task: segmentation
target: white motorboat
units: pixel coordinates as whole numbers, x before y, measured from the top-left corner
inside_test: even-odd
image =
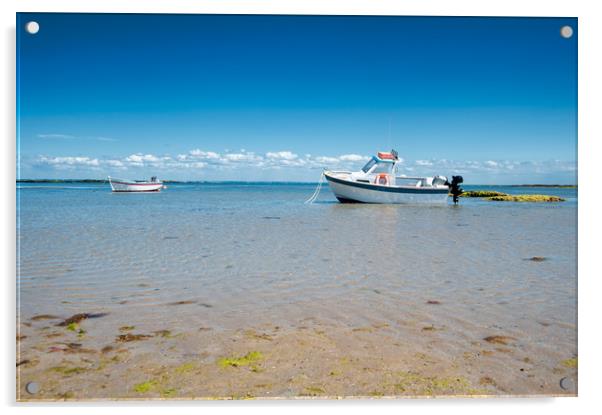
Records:
[[[451,184],[445,176],[423,177],[396,176],[396,169],[399,159],[396,150],[389,152],[379,152],[369,160],[367,164],[359,171],[355,172],[343,171],[333,171],[325,170],[324,175],[332,191],[338,200],[343,203],[416,204],[422,203],[431,204],[445,204],[451,191],[456,204],[458,196],[461,192],[459,185],[463,180],[461,176],[454,176]]]
[[[108,178],[111,188],[113,192],[157,192],[164,188],[163,182],[157,179],[157,177],[153,177],[149,180],[135,180],[121,179],[109,177]]]

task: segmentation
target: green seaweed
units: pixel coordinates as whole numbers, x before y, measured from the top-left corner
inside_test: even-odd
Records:
[[[59,373],[67,376],[84,372],[88,370],[87,368],[79,367],[78,367],[56,366],[58,367],[53,367],[47,370]]]
[[[566,200],[556,196],[533,194],[529,194],[527,195],[509,195],[488,197],[487,200],[494,201],[499,201],[522,202],[561,202]]]
[[[135,326],[123,326],[119,328],[119,331],[123,332],[130,331],[134,330],[135,328]]]
[[[308,386],[310,387],[305,387],[306,395],[312,396],[316,396],[325,393],[324,389],[314,386]]]
[[[60,319],[57,316],[48,314],[44,314],[40,315],[36,315],[32,317],[31,318],[32,321],[47,320],[51,320]]]
[[[72,331],[74,332],[78,330],[79,328],[79,327],[78,323],[74,322],[72,322],[66,325],[66,330]]]
[[[249,338],[261,340],[272,341],[273,337],[266,333],[259,333],[252,329],[251,329],[244,331],[244,335]]]
[[[157,386],[157,381],[153,380],[148,381],[144,382],[138,384],[134,386],[134,391],[140,393],[145,393]]]
[[[490,377],[486,376],[484,376],[479,379],[479,383],[480,385],[489,386],[496,386],[496,382]]]
[[[196,368],[196,366],[194,362],[187,362],[175,368],[175,373],[179,374],[183,374],[191,371]]]
[[[173,397],[177,392],[178,391],[174,388],[168,388],[170,389],[165,389],[161,391],[160,390],[160,395],[165,398]]]
[[[73,399],[75,396],[73,392],[72,391],[68,391],[61,394],[57,395],[57,399],[67,400],[69,399]]]
[[[152,337],[153,336],[142,334],[134,334],[128,333],[126,334],[117,336],[116,339],[117,342],[129,342],[136,341],[145,340]]]
[[[374,331],[374,328],[372,327],[357,327],[352,329],[352,332],[368,332],[370,333]]]
[[[492,336],[488,336],[483,339],[489,343],[496,344],[508,345],[516,340],[516,338],[510,336],[498,335],[494,335]]]
[[[72,316],[57,325],[58,326],[69,326],[73,323],[78,323],[82,321],[82,320],[89,319],[98,318],[106,316],[109,313],[80,313]]]
[[[562,365],[568,368],[576,368],[578,365],[578,359],[577,357],[573,357],[575,358],[566,359],[561,362]]]
[[[241,395],[232,395],[231,398],[233,400],[250,400],[255,399],[255,396],[253,395],[249,392],[245,393],[247,394]]]
[[[477,191],[468,191],[464,192],[459,196],[464,197],[473,197],[477,198],[488,197],[498,197],[507,196],[508,194],[502,192],[496,191],[488,191],[481,190]]]
[[[255,373],[259,373],[263,371],[259,366],[255,365],[250,365],[250,370]]]
[[[247,366],[257,362],[263,359],[262,353],[258,351],[252,351],[241,357],[223,357],[218,360],[218,364],[222,367],[234,367]]]

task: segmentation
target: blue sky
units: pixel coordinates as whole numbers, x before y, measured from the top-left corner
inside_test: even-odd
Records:
[[[394,17],[54,14],[22,13],[17,15],[18,121],[21,178],[103,178],[108,175],[136,178],[153,175],[177,180],[317,180],[322,167],[356,169],[375,151],[396,148],[404,160],[400,174],[464,174],[466,183],[572,183],[576,182],[577,104],[577,20],[573,18],[466,18]],[[22,29],[31,19],[40,23],[40,31],[33,36]],[[567,39],[559,34],[564,25],[572,26],[575,35]]]

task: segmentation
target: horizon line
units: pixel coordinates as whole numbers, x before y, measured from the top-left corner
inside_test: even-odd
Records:
[[[232,184],[237,183],[260,184],[318,184],[318,181],[290,181],[246,180],[174,180],[164,179],[162,183],[196,183],[219,184]],[[548,184],[544,183],[531,183],[509,184],[500,183],[494,184],[464,183],[464,185],[473,186],[496,186],[549,187],[578,187],[578,183],[552,183]],[[16,183],[70,183],[77,182],[100,183],[107,183],[109,179],[16,179]]]

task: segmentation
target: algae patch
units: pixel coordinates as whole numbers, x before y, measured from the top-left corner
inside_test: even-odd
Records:
[[[564,360],[560,363],[564,366],[568,368],[576,368],[578,365],[578,360],[575,356],[575,358],[572,358]]]
[[[245,336],[249,338],[261,340],[272,341],[273,337],[266,333],[259,333],[254,330],[250,329],[252,330],[246,330],[244,333]]]
[[[524,202],[562,202],[566,200],[562,198],[555,196],[545,195],[532,194],[528,195],[511,195],[497,196],[487,197],[487,200],[494,201]]]
[[[116,341],[119,342],[129,342],[136,341],[145,340],[152,337],[153,336],[142,334],[136,334],[126,333],[128,334],[119,335],[116,337]]]
[[[79,326],[77,323],[73,322],[66,325],[66,329],[74,332],[78,330]]]
[[[134,386],[134,391],[140,393],[144,393],[148,392],[156,386],[157,386],[157,381],[153,380],[149,381],[148,381],[141,383],[140,383]]]
[[[488,191],[480,190],[478,191],[467,191],[462,193],[460,197],[483,198],[492,201],[500,201],[523,202],[561,202],[566,200],[557,196],[534,194],[513,195],[497,191]]]
[[[496,382],[490,377],[486,376],[484,376],[479,379],[479,384],[485,386],[496,386]]]
[[[162,330],[154,331],[155,336],[166,338],[170,338],[175,337],[171,334],[173,333],[169,330],[163,329],[165,330]]]
[[[510,196],[507,194],[502,192],[494,191],[484,191],[480,190],[482,191],[468,191],[464,192],[459,196],[464,197],[482,198],[487,197],[497,197]]]
[[[123,326],[119,328],[119,331],[124,332],[131,331],[135,329],[135,326]]]
[[[234,367],[247,366],[257,362],[263,359],[262,353],[258,351],[252,351],[241,357],[224,357],[219,359],[217,363],[222,367],[226,368],[227,367]]]
[[[510,336],[496,335],[492,335],[494,336],[489,336],[484,338],[483,340],[487,341],[488,343],[497,344],[507,345],[515,341],[517,339],[515,338]]]
[[[74,367],[59,366],[48,369],[48,371],[53,372],[59,373],[64,375],[67,376],[73,375],[85,372],[89,369],[82,367]]]
[[[162,390],[160,393],[161,397],[166,398],[172,397],[176,395],[177,391],[175,388],[170,388],[168,389]]]
[[[55,320],[60,318],[56,316],[48,314],[43,314],[39,315],[36,315],[32,317],[31,318],[32,321],[51,320]]]
[[[179,374],[183,374],[191,371],[196,368],[196,366],[193,362],[189,362],[181,365],[176,368],[175,369],[175,373]]]
[[[325,393],[324,389],[320,388],[321,387],[310,386],[305,388],[306,393],[301,395],[303,396],[304,395],[315,396],[320,395]]]
[[[80,313],[72,316],[66,319],[62,322],[57,324],[57,326],[65,326],[69,327],[70,326],[74,323],[76,324],[82,321],[87,319],[98,318],[106,316],[109,313]]]

